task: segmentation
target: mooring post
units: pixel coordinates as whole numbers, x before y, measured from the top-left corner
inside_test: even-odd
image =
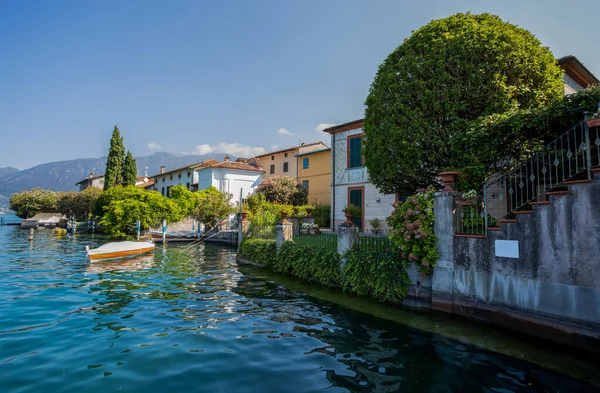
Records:
[[[166,242],[166,233],[167,227],[166,220],[162,220],[162,240],[163,246]]]
[[[35,228],[31,227],[29,233],[29,241],[33,241],[34,235],[34,229]]]
[[[140,220],[137,220],[136,222],[137,238],[138,242],[140,239],[141,224]]]

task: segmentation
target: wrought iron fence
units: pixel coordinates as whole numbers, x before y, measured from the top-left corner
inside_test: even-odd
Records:
[[[307,229],[295,230],[293,233],[293,241],[298,244],[324,248],[332,250],[337,250],[338,242],[338,238],[335,232],[328,229],[323,229],[316,228],[312,229]]]
[[[271,239],[276,239],[276,225],[262,225],[250,224],[248,231],[244,236],[248,238]]]
[[[357,242],[356,242],[354,247],[360,250],[381,253],[394,253],[397,249],[396,245],[389,239],[389,231],[386,229],[372,229],[370,230],[360,230]]]
[[[545,193],[563,186],[565,182],[580,177],[591,179],[591,168],[600,165],[600,134],[599,127],[588,128],[587,121],[583,121],[572,128],[547,145],[543,149],[509,169],[490,178],[484,187],[484,205],[487,214],[496,219],[502,218],[532,202],[545,200]]]
[[[454,216],[454,234],[485,235],[488,227],[492,227],[496,225],[496,219],[487,213],[482,196],[478,196],[473,198],[465,198],[459,197],[455,198],[455,208],[453,212]]]

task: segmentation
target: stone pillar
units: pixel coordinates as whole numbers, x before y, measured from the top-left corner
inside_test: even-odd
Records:
[[[432,280],[432,309],[452,313],[453,307],[454,256],[453,250],[454,230],[453,220],[454,198],[453,192],[442,192],[434,193],[434,232],[437,238],[436,248],[439,254],[433,273]]]
[[[316,219],[312,216],[305,216],[303,219],[303,223],[312,224],[314,224],[315,220]]]
[[[300,219],[296,217],[294,217],[290,219],[290,220],[293,226],[293,235],[295,236],[299,236],[300,234],[300,228],[301,226]]]
[[[353,245],[358,239],[358,228],[352,225],[340,224],[337,229],[337,238],[338,242],[337,249],[338,253],[343,256],[347,252],[352,249]]]
[[[291,241],[293,238],[292,234],[293,228],[293,224],[286,220],[283,220],[283,222],[276,225],[276,245],[278,252],[281,247],[285,241]]]

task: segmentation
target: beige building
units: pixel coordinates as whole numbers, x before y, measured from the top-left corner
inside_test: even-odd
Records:
[[[91,172],[90,171],[88,178],[85,179],[75,184],[75,185],[79,187],[79,191],[82,191],[90,187],[96,187],[102,189],[104,188],[104,175],[95,175]]]
[[[254,157],[259,160],[259,163],[265,171],[264,178],[275,176],[290,176],[298,179],[298,168],[296,155],[319,150],[327,149],[327,146],[321,142],[317,142],[315,143],[305,144],[264,154]]]

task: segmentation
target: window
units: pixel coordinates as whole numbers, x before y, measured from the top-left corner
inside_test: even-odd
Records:
[[[271,156],[271,160],[274,160],[274,156]]]
[[[355,188],[348,188],[348,204],[351,204],[363,209],[363,201],[364,187],[357,187]],[[352,217],[352,222],[360,228],[362,229],[363,218],[365,215],[363,210],[361,217]]]
[[[309,182],[308,180],[304,180],[303,182],[302,180],[302,185],[307,192],[308,194],[309,190]]]
[[[169,197],[170,196],[170,192],[171,186],[168,186],[166,189],[166,197]]]
[[[348,137],[348,168],[357,168],[363,166],[362,147],[362,135]]]
[[[284,157],[288,157],[288,153],[284,153]]]
[[[284,162],[283,165],[283,172],[288,172],[288,162]]]
[[[192,175],[191,174],[190,172],[187,172],[187,176],[188,178]]]
[[[189,191],[190,189],[190,184],[188,181],[186,184],[186,187]]]
[[[163,185],[161,192],[162,195],[165,196],[165,188]],[[164,179],[163,180],[164,182]]]
[[[181,179],[181,174],[182,173],[178,174],[178,179]]]
[[[303,169],[305,169],[309,168],[309,158],[307,157],[308,158],[303,158]]]
[[[276,165],[272,164],[270,166],[270,174],[274,174],[275,172],[275,166]]]

